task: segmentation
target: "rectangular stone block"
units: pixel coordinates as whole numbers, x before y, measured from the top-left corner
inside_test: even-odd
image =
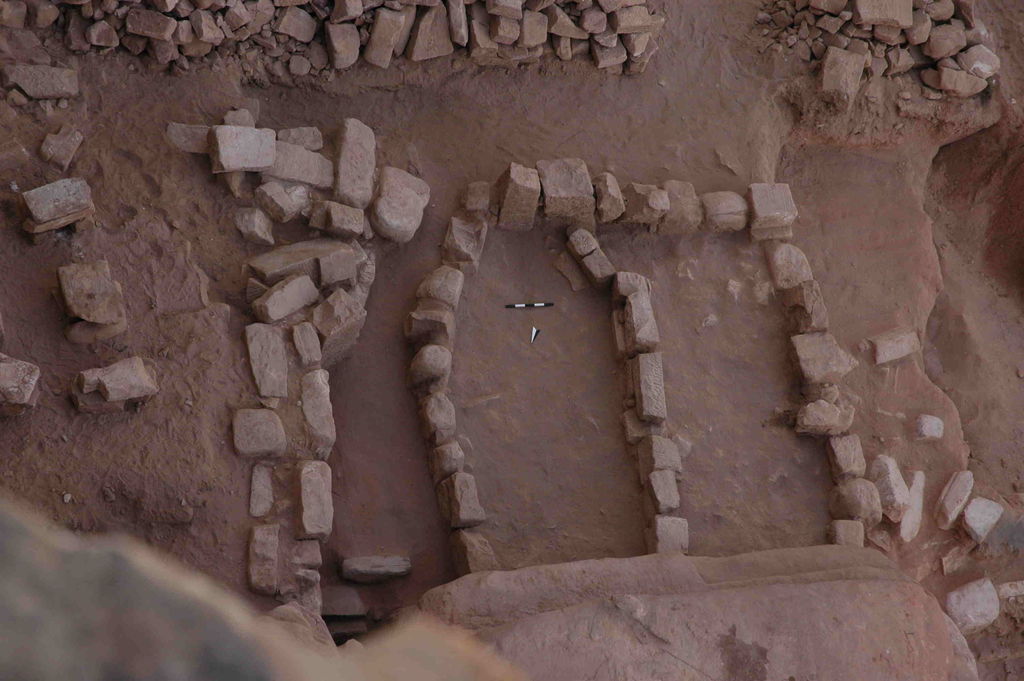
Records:
[[[281,330],[266,324],[252,324],[247,326],[245,332],[251,367],[259,394],[264,397],[288,397],[288,366],[285,345]]]
[[[792,226],[799,214],[788,184],[753,183],[749,186],[748,200],[752,216],[751,227],[751,237],[756,241],[768,239],[786,239],[792,237]]]
[[[656,351],[661,340],[658,326],[654,316],[650,293],[646,291],[638,291],[627,296],[624,311],[624,324],[626,347],[627,354],[631,356],[642,352],[646,353]]]
[[[356,254],[351,245],[332,239],[315,239],[286,245],[261,254],[249,260],[248,265],[265,283],[272,285],[292,276],[305,275],[311,278],[314,283],[321,284],[321,260],[329,258],[339,252]]]
[[[298,475],[299,497],[296,539],[315,539],[324,540],[332,533],[334,513],[333,505],[331,469],[327,463],[322,461],[304,461],[299,464]]]
[[[256,525],[251,529],[248,557],[248,574],[250,587],[256,592],[267,595],[275,595],[279,587],[278,559],[279,539],[279,524]]]
[[[664,379],[661,352],[639,354],[635,359],[636,365],[635,381],[636,401],[635,409],[638,417],[645,422],[660,424],[667,418],[667,407],[664,386]]]
[[[914,329],[900,329],[891,330],[868,339],[874,351],[874,362],[879,365],[897,361],[921,350],[920,338]]]
[[[278,140],[275,145],[275,154],[273,164],[263,174],[264,181],[272,178],[289,182],[301,183],[322,189],[328,189],[334,186],[334,171],[331,161],[321,154],[307,149],[299,145]]]
[[[680,552],[684,553],[688,552],[689,536],[688,522],[686,519],[664,515],[656,515],[647,529],[646,536],[647,549],[649,553],[661,553]]]
[[[276,132],[271,129],[263,129],[245,126],[235,126],[222,125],[210,127],[208,142],[213,173],[223,173],[237,171],[250,171],[259,172],[267,170],[274,165],[276,154]]]
[[[43,65],[21,64],[15,64],[4,67],[4,74],[6,82],[10,85],[18,87],[28,97],[34,99],[54,99],[76,97],[79,93],[79,84],[77,72],[71,69]]]
[[[22,199],[29,214],[29,218],[24,224],[24,229],[31,233],[37,233],[54,230],[66,226],[93,214],[94,210],[90,187],[83,178],[65,178],[22,193]]]
[[[453,529],[464,529],[478,525],[486,521],[486,514],[478,498],[477,489],[474,477],[468,473],[458,472],[439,483],[437,487],[437,495],[442,513]]]
[[[545,215],[557,225],[574,228],[595,229],[595,201],[594,190],[586,163],[578,158],[563,159],[537,162],[537,169],[543,192]]]
[[[516,231],[527,231],[532,229],[541,193],[540,177],[537,170],[520,165],[513,162],[497,183],[497,190],[501,205],[498,220],[498,228]]]

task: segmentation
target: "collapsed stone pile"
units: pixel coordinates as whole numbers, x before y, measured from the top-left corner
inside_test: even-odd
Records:
[[[978,16],[975,0],[773,0],[766,3],[757,17],[763,34],[776,44],[790,48],[804,61],[822,61],[822,89],[827,94],[851,102],[856,95],[865,70],[870,77],[893,77],[917,70],[926,96],[937,98],[943,93],[956,97],[971,97],[985,91],[1000,68],[1000,58],[994,53],[991,36]]]
[[[256,393],[251,401],[235,410],[232,427],[234,448],[239,456],[253,460],[250,485],[250,515],[260,520],[250,533],[248,575],[252,590],[299,604],[320,615],[323,603],[319,569],[323,564],[320,545],[333,531],[332,470],[326,461],[338,437],[330,397],[329,370],[338,366],[357,342],[366,318],[365,306],[376,276],[377,261],[385,248],[380,242],[405,243],[414,237],[431,194],[426,182],[398,168],[377,166],[377,141],[373,130],[356,119],[344,119],[332,143],[314,126],[279,130],[256,127],[257,112],[238,108],[228,113],[220,126],[168,124],[167,139],[184,152],[208,155],[212,172],[223,178],[230,191],[248,204],[235,211],[234,224],[243,239],[264,246],[277,246],[249,259],[246,295],[255,321],[245,327],[245,337]],[[411,566],[403,556],[349,556],[339,566],[343,580],[368,584],[408,573]],[[315,238],[278,246],[274,233],[275,224],[303,220]]]
[[[3,0],[0,6],[0,25],[42,29],[55,25],[64,31],[67,48],[77,52],[122,48],[136,55],[146,52],[159,64],[175,63],[183,67],[214,52],[222,56],[238,55],[250,67],[261,63],[273,75],[303,76],[349,68],[359,60],[386,69],[397,56],[420,61],[451,55],[457,47],[468,49],[469,56],[480,65],[512,66],[533,61],[552,53],[566,62],[589,52],[597,67],[619,73],[641,73],[658,48],[654,37],[664,23],[664,16],[653,12],[647,0],[440,0],[428,2],[409,0],[318,0],[158,0],[145,5],[114,0],[52,3],[45,1]]]

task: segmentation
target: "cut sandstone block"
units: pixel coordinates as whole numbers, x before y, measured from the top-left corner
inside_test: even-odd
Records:
[[[450,219],[443,246],[443,259],[445,263],[457,267],[465,273],[476,272],[486,239],[488,228],[488,221],[482,216],[478,215],[468,218],[456,215]]]
[[[572,232],[569,236],[567,246],[570,253],[579,261],[599,249],[599,243],[592,231],[585,229],[579,229]]]
[[[656,510],[658,514],[666,514],[678,508],[680,503],[677,481],[674,471],[663,469],[652,471],[648,476],[648,489]]]
[[[286,245],[264,253],[249,260],[247,265],[266,283],[272,285],[292,276],[306,275],[316,283],[321,283],[321,269],[324,261],[341,253],[352,259],[352,268],[360,261],[358,253],[348,244],[330,239],[315,239]]]
[[[642,421],[658,424],[662,423],[667,417],[667,410],[664,387],[664,379],[661,352],[639,354],[633,361],[636,363],[634,376],[636,397],[636,414]]]
[[[880,500],[884,515],[896,524],[901,521],[910,505],[910,493],[897,463],[892,457],[885,455],[879,455],[872,463],[868,477],[874,482],[879,494]]]
[[[571,158],[549,161],[537,161],[537,169],[544,196],[545,215],[560,225],[593,229],[595,224],[595,201],[594,190],[586,164],[581,159]]]
[[[320,459],[326,459],[332,450],[336,440],[336,429],[330,397],[329,373],[319,368],[304,375],[301,382],[301,405],[306,425],[306,429],[315,456]]]
[[[998,594],[992,582],[987,577],[969,583],[950,592],[946,599],[946,611],[949,616],[965,636],[977,633],[988,627],[998,618],[1000,610],[1000,602]]]
[[[874,360],[877,365],[881,365],[899,360],[921,350],[921,345],[919,337],[916,331],[911,329],[895,329],[868,339],[874,350]]]
[[[128,400],[145,400],[159,392],[158,385],[141,357],[135,356],[118,361],[106,367],[87,370],[80,373],[78,377],[79,386],[83,393],[98,391],[107,402],[122,402]]]
[[[625,210],[624,198],[618,181],[612,173],[604,172],[594,178],[593,183],[596,200],[596,218],[599,223],[609,223],[618,219]]]
[[[653,310],[650,293],[646,291],[637,291],[626,298],[624,313],[625,346],[627,355],[632,356],[641,352],[646,353],[655,351],[660,343],[660,334]]]
[[[838,344],[833,335],[829,333],[810,333],[797,335],[791,338],[804,379],[809,384],[835,384],[840,382],[844,376],[857,366],[858,362]]]
[[[401,12],[384,8],[380,8],[375,12],[373,25],[369,40],[363,52],[363,57],[365,61],[381,68],[388,68],[392,58],[396,53],[396,47],[401,39],[406,23],[405,15]]]
[[[273,228],[273,223],[265,212],[255,207],[247,207],[239,210],[235,213],[234,220],[235,225],[244,239],[253,243],[270,246],[274,245]]]
[[[273,457],[282,456],[287,448],[287,440],[283,425],[277,413],[270,409],[240,409],[235,412],[233,420],[233,438],[236,452],[242,457]]]
[[[827,450],[833,479],[836,483],[864,476],[866,469],[865,461],[859,436],[853,434],[830,437],[827,444]]]
[[[456,331],[455,319],[453,312],[447,305],[431,299],[420,299],[405,321],[404,332],[407,339],[416,346],[425,343],[434,343],[452,349]]]
[[[451,534],[450,541],[453,561],[457,574],[464,575],[476,572],[498,570],[500,565],[488,540],[481,534],[468,530],[458,530]]]
[[[756,241],[768,239],[787,239],[792,237],[792,226],[799,214],[788,184],[776,184],[756,183],[750,185],[748,196],[751,212],[751,236]]]
[[[84,179],[76,178],[65,178],[22,193],[22,199],[29,214],[29,219],[22,225],[26,232],[37,233],[59,229],[93,214],[94,210],[90,187]]]
[[[452,362],[452,352],[442,345],[426,344],[414,356],[409,368],[408,377],[410,385],[414,392],[421,394],[426,394],[446,390],[451,372]]]
[[[273,166],[276,154],[276,132],[271,129],[261,129],[252,127],[220,125],[210,127],[208,142],[213,172],[220,173],[239,171],[265,171]]]
[[[364,211],[344,204],[332,201],[314,201],[310,215],[310,226],[323,231],[333,236],[348,240],[359,238],[365,234],[368,223]]]
[[[325,35],[325,43],[333,69],[341,70],[346,69],[354,65],[358,60],[361,48],[359,30],[353,23],[329,23],[324,25]]]
[[[319,337],[315,328],[311,322],[303,322],[294,326],[292,330],[293,336],[293,342],[300,360],[301,366],[308,367],[321,362],[322,354]]]
[[[616,272],[615,268],[601,248],[597,249],[582,259],[580,263],[583,270],[594,286],[601,287],[605,287],[610,283]]]
[[[442,392],[437,392],[428,395],[420,401],[420,418],[426,438],[434,445],[440,445],[450,442],[455,438],[456,430],[456,415],[454,406],[448,396]]]
[[[708,193],[701,196],[702,205],[704,209],[705,223],[711,231],[716,233],[741,231],[746,228],[749,216],[749,211],[746,199],[742,196],[734,192],[725,191]]]
[[[331,469],[325,461],[304,461],[299,464],[298,474],[299,498],[296,538],[325,540],[332,532],[334,515],[332,491]]]
[[[497,183],[497,189],[501,204],[497,223],[499,228],[515,231],[526,231],[532,228],[541,192],[540,176],[537,170],[520,165],[513,162]]]
[[[421,61],[445,56],[453,53],[454,49],[451,32],[448,10],[442,3],[429,8],[420,16],[413,29],[406,53],[409,59],[413,61]],[[466,8],[462,7],[463,13]]]
[[[271,180],[258,187],[255,193],[255,200],[258,206],[276,221],[284,223],[295,219],[301,214],[308,210],[311,204],[311,198],[308,188],[302,185],[285,185],[279,182]]]
[[[461,271],[448,266],[441,266],[430,273],[425,277],[417,289],[416,298],[429,298],[440,301],[453,308],[457,308],[460,300],[464,282],[464,275]]]
[[[941,418],[931,415],[923,414],[918,416],[915,422],[915,434],[917,439],[923,441],[936,441],[942,439],[944,432],[944,423]]]
[[[821,436],[832,436],[845,434],[852,425],[855,414],[854,407],[845,404],[837,405],[824,400],[817,400],[804,405],[797,414],[795,429],[798,433]]]
[[[1004,513],[1004,507],[997,502],[981,497],[975,497],[967,505],[964,511],[962,520],[964,528],[968,534],[975,542],[982,543],[996,525]]]
[[[400,243],[405,243],[411,240],[420,226],[425,208],[430,199],[430,188],[423,180],[397,168],[385,167],[381,172],[379,192],[372,205],[369,215],[374,231],[381,237]]]
[[[263,397],[288,397],[288,367],[284,341],[281,330],[269,325],[257,323],[246,326],[245,332],[251,367],[259,394]]]
[[[439,446],[431,450],[428,461],[434,483],[436,484],[448,477],[463,470],[465,458],[464,452],[461,446],[456,440]]]
[[[878,525],[882,517],[882,510],[878,491],[874,484],[864,478],[857,478],[839,483],[831,492],[829,506],[832,516],[837,519],[857,520],[863,522],[865,528],[870,529]]]
[[[913,0],[855,0],[853,7],[854,17],[857,24],[870,26],[875,25],[890,26],[903,29],[910,28],[913,24],[913,12],[915,5]]]
[[[453,529],[463,529],[476,526],[486,521],[486,514],[478,499],[477,490],[475,479],[472,475],[462,472],[457,472],[437,485],[437,495],[442,513]]]
[[[833,520],[829,527],[829,539],[834,544],[848,546],[863,547],[865,535],[864,524],[859,520]]]
[[[960,471],[951,476],[939,497],[935,512],[937,525],[944,530],[950,530],[954,525],[967,504],[973,489],[974,479],[973,473],[969,471]]]
[[[687,519],[663,515],[656,515],[647,530],[645,538],[648,552],[653,553],[687,552],[689,543],[689,531]]]
[[[273,467],[267,464],[257,464],[253,466],[251,478],[249,514],[253,517],[260,518],[269,513],[273,506]]]
[[[615,302],[625,304],[627,298],[636,293],[640,293],[650,296],[652,289],[650,280],[639,274],[631,272],[620,271],[616,272],[613,284],[613,299]]]
[[[52,163],[62,171],[66,171],[84,138],[81,132],[68,125],[62,125],[58,132],[46,135],[40,149],[40,156],[45,160]]]
[[[309,305],[313,304],[319,297],[319,292],[309,276],[303,274],[294,276],[277,283],[253,303],[253,313],[261,322],[272,323],[283,319]]]
[[[365,209],[370,203],[373,197],[376,162],[376,138],[372,129],[357,119],[347,118],[343,122],[338,134],[338,156],[336,162],[334,196],[337,201],[356,208]],[[389,14],[397,14],[386,10],[379,10],[378,18],[383,11]],[[375,24],[374,33],[379,29]]]
[[[279,580],[278,568],[279,524],[255,525],[251,531],[248,556],[248,576],[250,588],[255,592],[268,595],[274,595],[278,592]]]

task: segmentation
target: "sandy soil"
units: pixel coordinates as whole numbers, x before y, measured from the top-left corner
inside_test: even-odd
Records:
[[[72,122],[87,135],[72,170],[93,185],[102,227],[84,236],[31,246],[13,224],[13,187],[33,187],[57,176],[39,162],[0,177],[4,229],[0,230],[0,301],[8,332],[7,352],[42,366],[47,388],[35,413],[0,427],[0,485],[72,529],[135,533],[244,593],[244,539],[247,527],[248,468],[231,453],[227,416],[252,391],[239,335],[244,319],[242,260],[259,249],[242,242],[229,221],[237,202],[211,177],[205,159],[175,152],[161,138],[166,121],[212,122],[231,106],[259,100],[261,125],[316,125],[329,133],[343,116],[356,116],[376,128],[386,162],[420,172],[433,189],[421,234],[381,263],[362,343],[332,384],[340,435],[333,457],[337,518],[323,574],[333,584],[339,556],[381,551],[410,553],[414,575],[363,594],[383,614],[453,577],[444,529],[436,512],[413,402],[403,383],[410,354],[399,332],[418,280],[437,262],[441,238],[459,191],[468,181],[496,178],[507,163],[578,155],[592,167],[639,181],[690,179],[700,191],[744,188],[752,179],[790,181],[802,214],[796,237],[819,277],[838,339],[862,361],[847,383],[859,402],[856,426],[869,456],[889,452],[907,469],[926,470],[930,505],[950,472],[969,462],[984,492],[1018,505],[1022,344],[1020,114],[1016,102],[1024,52],[1011,41],[1022,11],[1012,0],[992,0],[987,17],[1005,61],[998,93],[962,105],[894,102],[903,82],[870,85],[875,95],[846,118],[810,104],[813,85],[802,64],[756,53],[747,37],[758,1],[728,3],[672,3],[661,51],[643,78],[607,78],[587,64],[546,63],[510,72],[478,69],[457,58],[379,72],[360,67],[317,89],[243,87],[232,67],[173,76],[147,70],[126,56],[67,58],[81,70],[84,96],[49,117],[0,107],[0,125],[31,150],[62,122]],[[460,311],[455,388],[471,464],[492,520],[486,529],[504,563],[516,565],[641,551],[640,490],[617,429],[620,398],[609,336],[607,302],[591,291],[573,294],[551,265],[556,244],[540,231],[527,236],[495,234]],[[681,487],[696,553],[715,555],[824,541],[828,481],[820,443],[794,437],[776,413],[794,406],[798,388],[777,301],[758,302],[754,286],[765,277],[759,255],[744,240],[611,235],[608,249],[613,261],[654,277],[673,421],[695,444]],[[51,295],[57,265],[106,255],[127,289],[131,331],[94,349],[64,342],[59,311]],[[92,417],[73,414],[63,390],[75,372],[131,353],[157,357],[162,394],[139,415]],[[999,581],[1024,577],[1012,560],[1021,537],[1011,512],[982,560],[954,578],[936,577],[937,560],[956,540],[928,525],[915,543],[893,553],[902,566],[940,595],[985,568]],[[901,323],[928,330],[925,357],[892,370],[875,369],[859,346],[864,338]],[[210,277],[210,299],[233,307],[197,314],[181,291],[189,242],[194,262]],[[943,416],[948,436],[938,445],[913,442],[909,429],[920,412]],[[513,315],[499,306],[526,296],[552,299],[556,309]],[[277,233],[282,239],[301,239],[305,228],[290,224]],[[1006,115],[996,128],[939,148]],[[543,329],[537,345],[527,344],[530,325]],[[727,292],[729,279],[742,284],[737,299]]]

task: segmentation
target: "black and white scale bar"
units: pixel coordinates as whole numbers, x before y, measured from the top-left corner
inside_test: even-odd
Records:
[[[554,303],[541,302],[539,303],[527,303],[511,304],[505,305],[505,309],[516,309],[537,308],[541,308],[554,307]]]

